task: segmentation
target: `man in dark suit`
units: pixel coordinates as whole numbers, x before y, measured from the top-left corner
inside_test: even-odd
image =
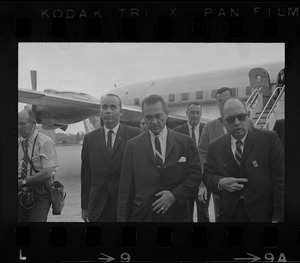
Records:
[[[157,95],[152,95],[143,99],[142,106],[142,112],[148,131],[128,141],[124,155],[119,188],[119,192],[117,222],[191,222],[190,211],[190,200],[196,193],[201,180],[201,171],[199,158],[196,147],[193,141],[189,136],[167,129],[166,124],[168,113],[164,99]]]
[[[200,103],[198,102],[190,102],[187,107],[186,114],[188,118],[188,122],[174,129],[174,131],[176,131],[187,135],[191,137],[198,148],[204,124],[200,122],[202,111],[202,107]],[[209,222],[208,209],[208,207],[209,203],[203,203],[198,200],[198,193],[190,200],[191,202],[191,218],[193,222],[194,204],[196,200],[197,214],[197,222]]]
[[[115,222],[117,213],[118,189],[120,175],[124,151],[127,141],[140,133],[139,128],[129,127],[125,126],[119,123],[122,115],[122,103],[119,97],[113,94],[109,94],[102,98],[100,105],[100,115],[104,124],[103,127],[85,135],[83,145],[81,157],[82,161],[81,172],[81,199],[82,217],[84,221],[97,222]]]
[[[283,145],[284,148],[285,144],[285,135],[284,137],[285,131],[285,120],[284,118],[282,119],[275,120],[277,121],[275,123],[273,129],[278,135]]]
[[[220,195],[220,212],[217,222],[283,222],[284,218],[284,159],[283,148],[278,136],[275,132],[267,130],[262,130],[251,127],[246,106],[244,102],[236,98],[229,98],[225,103],[223,108],[224,120],[228,134],[218,138],[209,144],[208,152],[203,179],[206,186],[213,192]]]
[[[223,113],[222,109],[225,101],[233,96],[231,89],[228,87],[223,87],[218,89],[216,93],[216,99],[219,109],[221,117],[213,120],[205,124],[199,144],[199,151],[201,167],[202,171],[204,171],[204,165],[206,161],[207,154],[208,148],[209,143],[215,139],[227,133],[226,128],[223,123],[223,117],[222,119]],[[209,206],[210,198],[212,193],[208,190],[202,181],[199,190],[198,197],[200,202]],[[219,196],[215,194],[212,194],[214,203],[215,218],[217,218],[219,213]],[[208,209],[207,212],[208,215]],[[209,223],[209,217],[208,220]]]

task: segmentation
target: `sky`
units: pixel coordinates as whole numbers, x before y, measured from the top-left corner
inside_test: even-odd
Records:
[[[247,65],[252,65],[280,60],[284,61],[284,43],[278,43],[19,43],[19,88],[31,89],[30,70],[37,70],[37,90],[54,89],[61,91],[72,91],[83,92],[99,98],[104,93],[114,89],[114,85],[120,86],[144,81],[177,76],[181,76],[215,70],[232,68]],[[84,131],[83,122],[70,125],[65,133],[75,133]],[[19,103],[19,110],[24,109],[24,104]],[[64,132],[59,129],[55,132]]]

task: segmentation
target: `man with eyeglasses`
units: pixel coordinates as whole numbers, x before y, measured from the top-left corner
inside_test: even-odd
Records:
[[[18,144],[18,178],[19,200],[19,209],[18,217],[20,222],[46,222],[51,203],[50,194],[48,190],[53,179],[53,175],[58,167],[58,157],[52,140],[47,136],[39,132],[36,128],[36,117],[33,111],[26,109],[19,112],[18,117],[18,131],[19,135]]]
[[[277,134],[273,131],[257,129],[251,126],[247,109],[245,103],[236,98],[230,98],[224,103],[223,110],[224,115],[223,118],[228,134],[218,138],[209,144],[208,153],[203,178],[205,185],[214,193],[220,195],[220,214],[216,221],[221,222],[284,222],[284,160],[283,147]]]

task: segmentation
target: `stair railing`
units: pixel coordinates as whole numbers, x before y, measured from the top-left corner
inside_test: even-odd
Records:
[[[264,127],[263,127],[264,129],[268,127],[268,122],[271,116],[271,114],[275,112],[276,111],[274,111],[276,107],[277,107],[279,102],[281,102],[283,97],[284,97],[285,93],[285,85],[281,87],[278,87],[276,88],[274,92],[276,91],[276,89],[281,88],[280,92],[275,101],[273,105],[266,118],[266,122]]]
[[[278,89],[282,89],[279,95],[282,94],[283,91],[285,86],[282,87],[278,86],[273,92],[266,104],[258,118],[255,123],[255,126],[259,124],[261,125],[261,128],[264,128],[263,123],[262,125],[261,120],[263,115],[266,111],[266,110],[273,99],[273,97],[277,91]],[[278,100],[279,96],[278,96],[276,100],[271,109],[274,109],[274,105],[276,105],[276,103]],[[269,115],[271,111],[272,110],[270,110]]]
[[[256,89],[251,93],[246,102],[246,104],[249,111],[250,109],[253,105],[257,99],[260,91],[261,91],[262,87],[258,88],[254,88]]]

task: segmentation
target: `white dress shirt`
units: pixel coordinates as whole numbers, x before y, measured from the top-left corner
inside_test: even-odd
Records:
[[[199,124],[195,126],[194,131],[195,133],[196,145],[199,145],[199,138],[200,140],[199,136],[199,132],[200,122]],[[190,137],[192,138],[192,126],[188,123]]]
[[[108,131],[111,130],[113,131],[112,136],[112,150],[114,145],[114,144],[117,132],[118,132],[119,127],[120,123],[119,123],[112,129],[108,129],[104,124],[105,137],[105,141],[107,146],[108,135]]]
[[[166,148],[167,140],[167,134],[168,132],[166,126],[164,128],[159,135],[156,135],[153,133],[149,130],[151,141],[152,146],[153,150],[154,156],[156,156],[155,151],[155,136],[157,136],[159,139],[161,145],[161,149],[163,164],[165,161]]]

